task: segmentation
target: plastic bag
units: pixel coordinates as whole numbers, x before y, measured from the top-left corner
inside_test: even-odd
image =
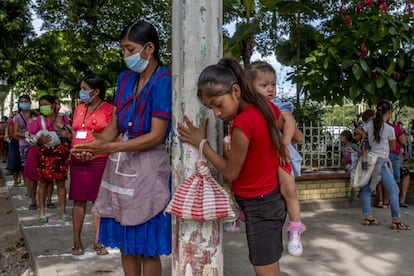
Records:
[[[376,155],[370,152],[369,151],[367,158],[368,168],[365,170],[362,169],[362,158],[359,158],[357,164],[356,169],[351,171],[351,186],[356,187],[361,187],[369,183],[371,177],[374,170],[377,159]]]

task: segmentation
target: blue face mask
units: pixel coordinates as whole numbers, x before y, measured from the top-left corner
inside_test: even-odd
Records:
[[[19,109],[24,110],[30,110],[31,104],[32,103],[26,102],[22,102],[24,103],[20,103],[18,104],[19,108]]]
[[[92,101],[92,97],[90,96],[90,92],[94,91],[92,90],[88,90],[90,91],[84,90],[81,89],[79,93],[80,97],[80,100],[85,103],[90,103]]]
[[[126,58],[124,58],[124,61],[128,69],[140,73],[146,69],[148,65],[149,61],[141,58],[140,53],[145,49],[146,45],[144,45],[143,49],[138,53],[132,55]]]

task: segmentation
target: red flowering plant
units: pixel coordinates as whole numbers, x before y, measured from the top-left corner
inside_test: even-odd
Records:
[[[299,71],[300,76],[303,82],[303,91],[312,99],[340,105],[343,101],[343,97],[353,100],[355,103],[363,101],[373,104],[380,100],[387,99],[393,101],[399,101],[400,105],[414,106],[414,18],[410,0],[389,1],[383,0],[356,0],[352,1],[342,1],[337,13],[328,24],[329,30],[323,41],[317,47],[306,59]]]

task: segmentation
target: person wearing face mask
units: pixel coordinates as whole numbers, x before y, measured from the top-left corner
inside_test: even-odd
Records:
[[[20,179],[22,169],[19,150],[19,139],[14,134],[14,116],[9,119],[9,120],[7,124],[6,134],[9,138],[9,148],[8,152],[7,165],[6,169],[11,172],[13,177],[14,183],[15,186],[19,184],[21,180]]]
[[[102,154],[110,154],[106,166],[97,198],[92,211],[101,217],[99,236],[99,242],[108,247],[120,248],[122,264],[125,275],[141,275],[141,268],[144,275],[161,275],[161,264],[160,255],[169,255],[171,251],[172,237],[171,216],[163,212],[170,198],[170,173],[169,156],[165,149],[165,144],[171,128],[172,96],[171,76],[167,68],[160,62],[158,34],[153,25],[142,20],[126,26],[121,33],[121,46],[125,63],[128,69],[119,74],[114,101],[115,110],[111,121],[101,134],[94,134],[95,141],[75,145],[72,149],[72,154],[79,158],[91,159]],[[122,139],[115,139],[121,134]]]
[[[70,182],[69,199],[74,200],[72,213],[73,229],[73,247],[71,251],[73,255],[82,255],[84,251],[81,240],[81,233],[85,214],[86,206],[88,201],[95,202],[101,182],[103,172],[107,163],[108,154],[102,154],[91,160],[85,160],[79,159],[72,155],[70,161]],[[105,82],[101,77],[92,75],[85,78],[81,81],[79,95],[82,103],[77,106],[74,112],[72,128],[74,132],[72,140],[72,146],[94,140],[93,132],[97,133],[101,133],[111,120],[113,111],[113,106],[104,100],[106,91]],[[98,238],[100,219],[99,215],[94,215],[94,223],[95,237],[93,247],[97,255],[104,255],[108,254],[107,249],[98,243]]]
[[[14,117],[14,133],[19,142],[19,150],[21,165],[23,169],[26,164],[27,157],[29,149],[29,145],[25,138],[25,134],[27,130],[27,126],[28,122],[34,114],[31,109],[31,99],[29,95],[21,95],[18,100],[18,113]],[[27,189],[28,193],[33,192],[32,189],[33,183],[28,177],[23,174],[24,185]],[[36,198],[35,200],[36,193],[31,197],[31,203],[29,206],[29,210],[36,210]]]
[[[38,191],[39,214],[38,223],[48,223],[48,217],[45,212],[45,206],[46,194],[50,185],[56,184],[60,211],[60,219],[65,222],[71,220],[71,216],[66,211],[66,193],[65,180],[67,179],[70,143],[72,138],[72,132],[69,117],[58,115],[57,110],[57,104],[56,97],[51,95],[45,95],[39,98],[39,106],[40,116],[30,121],[29,126],[29,132],[36,136],[37,154]]]

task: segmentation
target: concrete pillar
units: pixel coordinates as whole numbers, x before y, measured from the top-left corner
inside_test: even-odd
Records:
[[[181,144],[177,137],[176,126],[178,122],[182,122],[182,114],[186,114],[195,124],[200,126],[205,117],[209,116],[208,138],[211,145],[217,149],[221,146],[222,128],[221,122],[215,119],[210,111],[204,108],[199,102],[196,95],[198,76],[204,67],[218,62],[222,55],[222,0],[173,0],[172,14],[173,18],[172,40],[173,80],[173,129],[172,146],[173,192],[188,177],[195,171],[195,164],[199,157],[198,149],[186,144]],[[173,240],[172,275],[223,275],[223,265],[222,228],[219,221],[206,222],[202,223],[194,221],[173,218]]]

